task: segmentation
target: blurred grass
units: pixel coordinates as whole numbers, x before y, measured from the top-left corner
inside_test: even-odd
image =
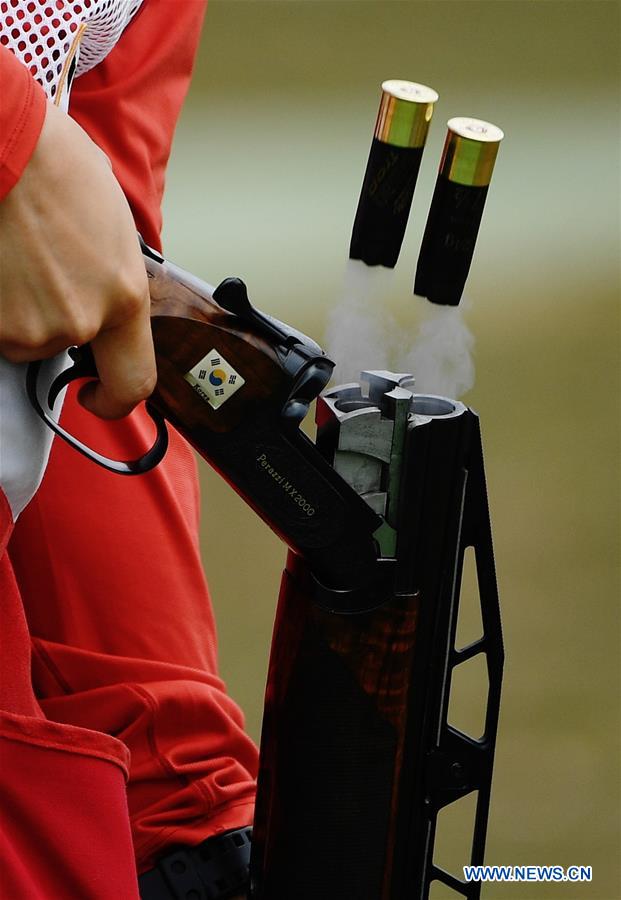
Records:
[[[337,299],[382,79],[401,76],[433,85],[441,93],[415,197],[413,215],[387,307],[412,334],[418,318],[411,283],[448,117],[471,114],[499,123],[505,132],[468,287],[473,304],[467,318],[476,338],[477,382],[466,400],[481,414],[507,650],[507,665],[487,855],[491,863],[593,865],[592,885],[488,885],[488,900],[586,897],[596,900],[621,899],[619,860],[620,761],[619,580],[619,6],[613,2],[357,2],[315,2],[211,0],[193,85],[173,149],[165,211],[167,256],[215,283],[230,273],[244,276],[256,304],[322,340],[329,306]],[[204,470],[203,550],[219,622],[222,669],[232,692],[245,709],[251,734],[259,734],[264,676],[284,548],[222,482]],[[464,717],[475,714],[477,679],[470,678],[459,692]],[[455,862],[463,825],[458,821],[441,852]]]

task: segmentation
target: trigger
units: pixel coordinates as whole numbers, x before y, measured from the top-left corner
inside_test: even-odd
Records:
[[[49,408],[53,409],[54,405],[59,394],[71,381],[86,377],[97,377],[98,373],[90,345],[87,344],[80,347],[70,347],[67,353],[73,362],[73,364],[64,370],[51,384],[47,400]]]

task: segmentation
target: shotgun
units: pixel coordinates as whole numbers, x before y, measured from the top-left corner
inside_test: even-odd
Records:
[[[38,386],[39,362],[28,367],[27,388],[34,409],[61,437],[99,464],[125,475],[140,474],[156,465],[166,450],[166,421],[177,429],[290,548],[280,594],[267,685],[251,868],[251,896],[263,900],[401,900],[427,897],[434,879],[467,898],[479,898],[480,883],[467,884],[434,864],[435,821],[440,809],[471,792],[479,792],[470,863],[483,862],[500,691],[503,651],[478,418],[462,404],[448,399],[414,394],[412,376],[378,371],[363,373],[361,382],[325,391],[334,365],[313,340],[252,307],[242,280],[229,278],[213,289],[142,245],[150,286],[158,381],[148,406],[158,431],[153,447],[136,461],[109,460],[68,434],[49,414],[62,388],[74,379],[97,375],[89,347],[73,349],[71,363],[42,398]],[[451,676],[459,665],[481,653],[487,665],[489,688],[484,734],[470,737],[447,724]],[[483,633],[471,647],[454,647],[464,552],[471,545],[476,555]],[[299,429],[311,403],[318,397],[316,443]]]

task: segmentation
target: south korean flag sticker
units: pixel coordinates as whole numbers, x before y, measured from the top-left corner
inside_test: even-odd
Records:
[[[209,353],[198,362],[184,377],[185,379],[204,400],[208,402],[213,409],[217,409],[221,406],[240,388],[244,385],[245,381],[225,359],[213,348]]]

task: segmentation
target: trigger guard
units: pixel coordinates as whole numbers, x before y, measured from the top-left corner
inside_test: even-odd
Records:
[[[47,400],[48,406],[50,410],[54,407],[56,400],[62,389],[66,387],[72,381],[81,378],[91,377],[97,378],[98,374],[94,358],[89,344],[78,347],[69,347],[68,354],[74,363],[65,369],[55,378],[50,387]]]
[[[117,474],[130,475],[141,475],[155,468],[163,458],[168,447],[168,432],[164,418],[150,403],[146,404],[147,411],[156,426],[157,434],[153,445],[144,455],[136,459],[124,461],[108,458],[89,447],[57,423],[42,406],[38,398],[37,385],[41,362],[37,361],[28,365],[26,377],[26,387],[29,400],[35,411],[48,427],[77,451],[102,467]],[[60,391],[73,380],[98,374],[91,358],[85,353],[75,364],[67,369],[53,381],[48,397],[48,403],[51,409]],[[72,354],[74,361],[77,354]]]

